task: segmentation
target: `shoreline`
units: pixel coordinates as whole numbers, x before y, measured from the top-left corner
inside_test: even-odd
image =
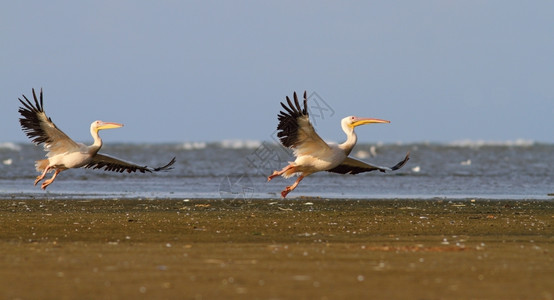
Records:
[[[554,299],[554,289],[550,281],[554,276],[554,200],[525,200],[441,199],[353,200],[305,197],[289,199],[254,199],[247,201],[210,199],[96,200],[0,199],[0,250],[5,258],[0,261],[0,297],[11,299],[50,298],[127,298],[134,297],[204,299],[221,298],[324,298],[468,299]]]
[[[321,196],[314,194],[306,193],[298,195],[290,195],[284,199],[277,193],[264,195],[255,195],[251,197],[230,197],[220,196],[216,194],[202,195],[182,193],[126,193],[98,194],[55,192],[32,192],[20,193],[0,192],[0,201],[11,200],[65,200],[88,201],[92,200],[96,201],[105,200],[110,201],[133,200],[139,200],[182,201],[182,200],[197,201],[241,201],[245,202],[258,201],[294,201],[310,199],[317,201],[321,200],[330,201],[468,201],[472,200],[481,201],[554,201],[554,193],[549,193],[542,195],[484,195],[478,194],[456,195],[386,195],[356,196],[331,195]]]

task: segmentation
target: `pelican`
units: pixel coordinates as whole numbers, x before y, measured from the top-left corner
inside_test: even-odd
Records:
[[[288,106],[281,101],[281,105],[285,110],[278,115],[278,136],[282,145],[294,150],[295,161],[291,162],[280,171],[275,171],[268,178],[268,182],[278,175],[287,178],[296,175],[300,176],[291,186],[287,186],[280,194],[284,199],[290,192],[294,190],[303,178],[317,172],[325,171],[343,174],[355,174],[377,170],[382,172],[398,170],[409,160],[409,151],[402,161],[390,168],[373,165],[353,158],[349,156],[357,141],[357,137],[353,129],[360,125],[375,123],[390,123],[390,121],[379,119],[350,116],[341,119],[341,126],[347,137],[346,141],[341,144],[328,144],[316,133],[309,119],[306,91],[304,94],[303,107],[300,106],[296,92],[294,92],[294,105],[288,96],[286,98]]]
[[[126,171],[129,173],[139,171],[143,173],[148,172],[153,172],[172,169],[172,166],[175,162],[175,157],[167,164],[161,167],[153,168],[146,166],[141,166],[112,157],[98,152],[102,146],[102,141],[98,134],[99,130],[119,128],[124,125],[112,122],[94,121],[90,127],[90,132],[94,140],[93,144],[89,146],[74,141],[58,128],[46,114],[43,108],[43,94],[41,88],[40,95],[40,103],[34,89],[32,89],[34,100],[34,104],[23,94],[24,101],[18,97],[23,106],[18,109],[22,117],[19,119],[22,129],[29,138],[37,145],[44,144],[44,148],[47,152],[46,159],[36,161],[35,165],[37,172],[41,172],[41,175],[37,176],[34,185],[43,180],[47,173],[54,171],[53,176],[42,183],[41,187],[43,190],[53,182],[59,173],[65,170],[73,168],[86,168],[99,169],[103,168],[107,171],[121,172]]]

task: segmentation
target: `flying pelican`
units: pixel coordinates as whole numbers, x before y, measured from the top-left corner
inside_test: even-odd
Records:
[[[37,145],[44,144],[44,148],[47,152],[46,159],[36,161],[35,165],[37,172],[42,172],[35,180],[34,185],[41,181],[48,172],[54,171],[54,175],[42,183],[41,188],[44,189],[52,183],[60,172],[72,168],[78,168],[82,167],[86,168],[99,169],[103,168],[107,171],[121,172],[126,171],[129,173],[139,171],[143,173],[157,171],[173,169],[171,167],[175,162],[175,157],[167,164],[161,167],[153,168],[145,166],[141,166],[112,157],[98,152],[102,146],[102,141],[98,134],[98,130],[120,128],[123,124],[99,121],[94,121],[89,128],[94,141],[93,145],[88,146],[74,141],[58,128],[45,113],[43,107],[43,94],[41,88],[40,95],[40,103],[33,88],[34,105],[23,94],[24,101],[19,98],[24,107],[19,107],[19,112],[22,116],[19,120],[23,130],[30,139]]]
[[[275,171],[268,178],[268,182],[278,175],[288,178],[294,175],[299,175],[298,179],[291,186],[287,186],[280,194],[284,198],[295,188],[303,178],[316,172],[325,171],[343,174],[355,174],[377,170],[383,172],[396,170],[402,167],[409,159],[409,151],[402,161],[390,168],[372,165],[348,156],[357,142],[357,137],[353,129],[358,126],[373,123],[390,123],[390,121],[370,118],[362,118],[351,116],[341,119],[341,125],[348,138],[341,144],[327,144],[315,131],[309,119],[306,92],[304,94],[303,109],[300,105],[295,91],[294,93],[294,105],[287,95],[288,106],[281,101],[281,105],[287,112],[281,111],[278,117],[279,122],[277,135],[283,146],[294,149],[295,160],[279,171]]]

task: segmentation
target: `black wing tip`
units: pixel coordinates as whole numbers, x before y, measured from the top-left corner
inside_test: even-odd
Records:
[[[326,171],[329,172],[341,174],[345,174],[356,175],[361,173],[374,171],[377,170],[381,172],[385,172],[386,170],[381,168],[381,167],[376,166],[372,167],[361,167],[351,166],[343,164],[342,164],[332,169]]]
[[[149,173],[169,170],[173,169],[172,165],[177,161],[175,156],[169,163],[161,167],[156,168],[152,168],[147,166],[140,166],[136,165],[130,166],[120,165],[108,162],[101,161],[93,163],[90,163],[87,165],[83,168],[100,169],[104,171],[109,171],[119,173],[127,172],[128,173],[132,173],[137,172],[144,173],[148,172]]]
[[[298,97],[298,95],[295,90],[293,93],[293,102],[289,96],[286,96],[286,102],[280,102],[281,106],[286,110],[284,111],[279,111],[278,118],[277,135],[282,145],[286,147],[293,147],[296,140],[296,136],[299,125],[298,124],[298,118],[305,117],[309,117],[307,106],[307,91],[304,91],[303,98],[303,107],[301,106]]]
[[[34,101],[29,100],[25,95],[21,95],[23,99],[19,98],[18,99],[22,105],[19,107],[18,111],[21,116],[19,121],[23,131],[32,142],[38,145],[50,142],[49,137],[45,133],[40,124],[43,121],[41,115],[46,117],[43,106],[43,98],[42,87],[40,91],[40,101],[34,88],[32,88],[33,99]],[[50,118],[46,118],[48,122],[52,122]],[[56,126],[52,123],[54,127]]]
[[[176,162],[176,157],[173,157],[171,161],[167,164],[161,167],[155,168],[152,170],[156,172],[161,171],[166,171],[171,170],[173,169],[172,165]]]
[[[303,98],[304,98],[303,101],[304,103],[303,114],[308,115],[307,106],[307,91],[304,91]]]
[[[407,162],[410,158],[410,152],[408,151],[404,159],[395,165],[396,166],[391,167],[391,170],[395,171],[403,167]]]
[[[32,88],[32,92],[33,96],[34,104],[23,94],[22,97],[26,100],[24,101],[20,98],[17,99],[25,106],[25,108],[21,107],[19,108],[19,112],[22,113],[22,111],[39,112],[44,112],[43,105],[43,91],[41,87],[40,92],[39,98],[38,96],[37,98],[36,92],[34,88]]]
[[[377,170],[383,173],[386,173],[386,171],[394,171],[399,169],[403,167],[407,162],[410,158],[410,152],[408,151],[404,159],[391,168],[387,168],[375,166],[370,168],[366,168],[351,166],[346,165],[342,164],[334,168],[326,171],[330,172],[342,174],[350,174],[354,175],[365,172],[375,171]]]
[[[282,107],[286,110],[287,110],[289,116],[296,117],[306,115],[304,116],[308,116],[307,103],[307,91],[304,91],[303,96],[303,108],[300,104],[296,91],[293,91],[293,100],[295,101],[291,101],[290,97],[286,95],[286,101],[287,103],[282,102],[280,103]],[[281,112],[282,114],[286,114],[287,113]]]

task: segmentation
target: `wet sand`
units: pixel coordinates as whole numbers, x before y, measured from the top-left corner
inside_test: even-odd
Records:
[[[246,202],[196,199],[186,200],[0,200],[0,299],[125,299],[138,298],[175,299],[332,299],[356,298],[377,299],[554,299],[554,201],[426,200],[332,200],[302,198],[290,200],[254,200]]]

